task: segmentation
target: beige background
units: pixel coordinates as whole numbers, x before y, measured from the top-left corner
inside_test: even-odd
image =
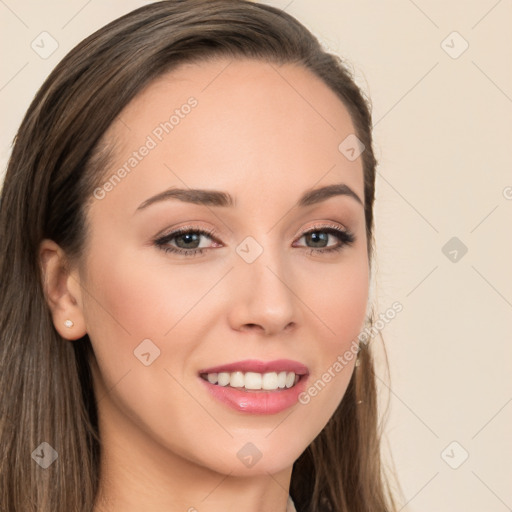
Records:
[[[356,70],[358,83],[370,94],[374,107],[376,151],[379,160],[376,209],[378,263],[377,286],[378,311],[385,311],[397,299],[405,309],[382,331],[392,367],[389,381],[382,366],[378,371],[384,406],[389,392],[389,418],[385,425],[386,457],[392,452],[403,494],[399,501],[403,511],[472,512],[502,512],[512,509],[512,378],[512,242],[511,231],[512,197],[512,70],[511,1],[459,1],[395,0],[382,2],[285,0],[266,2],[284,8],[316,33],[327,47],[345,57]],[[2,57],[0,84],[0,106],[3,123],[0,146],[3,173],[10,151],[10,144],[21,118],[40,84],[66,52],[87,35],[114,18],[148,2],[119,0],[102,3],[98,0],[48,1],[6,0],[0,2]],[[30,46],[45,30],[59,43],[56,51],[44,60]],[[458,247],[441,248],[454,236],[469,249],[465,255],[449,253]]]

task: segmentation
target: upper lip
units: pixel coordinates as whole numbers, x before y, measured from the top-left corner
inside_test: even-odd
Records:
[[[200,370],[198,374],[203,374],[240,371],[243,372],[267,373],[272,372],[280,372],[284,371],[289,372],[293,372],[297,375],[308,375],[308,367],[299,362],[287,359],[280,359],[278,360],[269,361],[251,360],[245,360],[221,365]]]

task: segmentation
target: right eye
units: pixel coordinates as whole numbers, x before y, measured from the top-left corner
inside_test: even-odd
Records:
[[[158,239],[154,242],[158,248],[168,253],[173,253],[186,256],[194,256],[203,253],[206,247],[200,247],[200,243],[201,237],[213,238],[214,230],[208,230],[186,227],[182,227]],[[170,244],[170,242],[175,240],[180,247]]]

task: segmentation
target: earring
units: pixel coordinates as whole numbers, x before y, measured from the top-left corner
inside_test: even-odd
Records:
[[[360,366],[361,362],[359,356],[357,359],[356,357],[355,365],[356,367]]]
[[[71,320],[67,319],[64,323],[65,326],[69,328],[73,327],[74,323]]]

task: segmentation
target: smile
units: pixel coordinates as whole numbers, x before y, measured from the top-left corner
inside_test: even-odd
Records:
[[[201,369],[198,374],[199,379],[210,396],[225,406],[240,412],[256,414],[277,414],[297,404],[299,395],[305,389],[309,375],[309,369],[300,362],[285,359],[265,362],[257,360],[246,360],[209,368]]]

